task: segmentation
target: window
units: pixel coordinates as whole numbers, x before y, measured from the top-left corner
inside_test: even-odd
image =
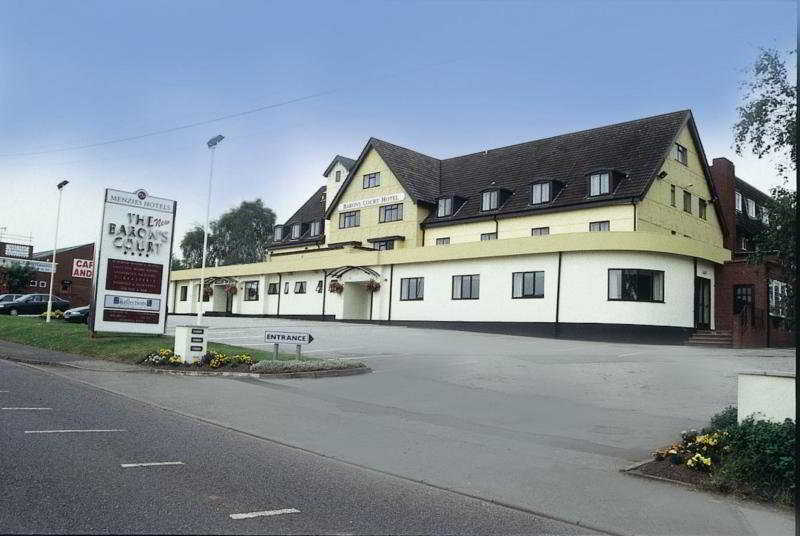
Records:
[[[679,162],[684,165],[688,165],[688,152],[687,148],[677,143],[676,142],[674,150],[674,158]]]
[[[482,196],[481,211],[493,210],[498,208],[499,200],[499,190],[492,190],[490,191],[483,192]]]
[[[782,318],[786,318],[787,287],[787,283],[776,280],[769,280],[769,305],[770,315],[777,316]]]
[[[340,213],[339,228],[341,229],[345,228],[356,227],[360,225],[360,210],[353,211]]]
[[[608,300],[617,301],[664,302],[664,271],[637,269],[608,269]]]
[[[376,187],[380,185],[380,172],[373,173],[367,174],[363,176],[363,188],[369,188]]]
[[[706,220],[707,218],[707,203],[704,199],[700,199],[698,200],[699,204],[699,217],[702,219]]]
[[[316,287],[316,292],[318,293],[322,293],[323,291],[323,284],[324,286],[323,280],[319,280]]]
[[[740,192],[736,190],[735,195],[735,203],[736,211],[738,212],[742,212],[742,196]]]
[[[288,294],[289,292],[289,282],[285,282],[284,285],[284,294]]]
[[[403,204],[394,204],[392,205],[387,205],[379,207],[379,223],[382,223],[394,221],[399,221],[403,219]]]
[[[596,196],[610,193],[610,174],[606,172],[604,173],[591,174],[590,179],[590,196]]]
[[[274,227],[274,238],[277,242],[278,241],[283,239],[283,226],[279,225]]]
[[[761,220],[763,224],[768,225],[769,225],[769,212],[766,208],[762,207],[761,212]]]
[[[530,272],[516,272],[512,274],[512,298],[516,299],[521,298],[544,298],[544,271],[532,271]]]
[[[296,223],[291,226],[291,239],[295,240],[299,238],[301,233],[301,225],[300,223]]]
[[[596,222],[590,222],[589,227],[589,232],[601,232],[610,231],[610,221],[598,221]]]
[[[497,238],[497,234],[496,232],[493,232],[489,233],[482,233],[480,239],[482,241],[496,240]]]
[[[531,235],[534,236],[540,236],[549,235],[550,233],[549,227],[540,227],[538,228],[532,228],[531,231]]]
[[[754,200],[747,198],[746,199],[746,209],[748,217],[755,219],[756,217],[756,204]]]
[[[278,287],[278,283],[272,282],[273,283],[269,283],[268,287],[267,294],[271,295],[275,295],[279,293]]]
[[[683,194],[683,210],[688,213],[692,214],[692,209],[691,194],[690,192],[684,191]]]
[[[749,241],[747,237],[748,236],[740,235],[738,239],[739,250],[744,251],[748,251],[749,249]]]
[[[424,278],[420,277],[414,278],[401,278],[400,295],[400,301],[414,301],[423,300],[424,288]]]
[[[377,241],[373,243],[373,249],[381,251],[384,250],[390,250],[394,249],[394,240],[380,240],[382,241]]]
[[[310,236],[318,236],[322,234],[322,222],[320,221],[313,221],[310,225]]]
[[[185,286],[185,285],[180,287],[180,301],[184,302],[187,301],[188,286]]]
[[[339,170],[338,169],[335,173],[335,182],[340,182],[341,178],[341,171]]]
[[[479,275],[457,275],[452,277],[452,300],[473,299],[479,299]]]
[[[305,294],[306,292],[306,282],[304,281],[297,281],[296,283],[295,281],[294,292],[296,294]]]
[[[437,238],[435,243],[437,244],[435,245],[449,245],[450,243],[450,237],[444,237],[440,238]]]
[[[671,206],[675,207],[676,205],[676,189],[675,185],[670,185],[670,202]]]
[[[733,290],[734,294],[734,314],[740,314],[745,308],[749,308],[752,314],[754,304],[753,299],[753,285],[735,285]]]
[[[543,183],[532,184],[531,201],[532,204],[539,204],[546,203],[550,202],[551,198],[551,182],[543,182]]]
[[[199,302],[201,301],[200,290],[200,285],[198,284],[193,285],[195,297],[197,302]]]
[[[244,284],[244,301],[257,301],[259,298],[259,281],[246,281]]]
[[[437,217],[444,217],[452,215],[453,202],[453,198],[444,198],[438,200],[437,213]]]

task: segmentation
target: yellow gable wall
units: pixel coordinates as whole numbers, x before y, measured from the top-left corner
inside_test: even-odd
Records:
[[[334,243],[352,241],[361,241],[364,246],[369,247],[367,239],[388,236],[405,236],[405,242],[399,241],[395,242],[395,249],[421,246],[421,235],[419,224],[428,214],[428,209],[417,206],[380,156],[374,149],[370,150],[361,165],[354,171],[352,180],[337,203],[337,208],[332,214],[328,227],[327,243]],[[346,229],[339,229],[339,213],[338,206],[344,203],[403,192],[405,196],[403,202],[403,221],[379,223],[379,204],[360,209],[360,226]],[[380,171],[380,186],[363,189],[363,175]]]
[[[705,179],[700,156],[688,128],[685,127],[676,141],[688,149],[688,165],[684,165],[677,161],[671,153],[660,171],[667,171],[667,176],[663,179],[655,179],[647,194],[637,208],[637,230],[654,233],[664,233],[669,234],[673,231],[679,236],[687,235],[695,240],[722,247],[722,232],[715,208],[711,201],[711,192]],[[687,213],[683,210],[683,191],[692,193],[692,214]],[[707,203],[707,220],[699,218],[699,199],[704,199]],[[675,206],[671,206],[670,189],[671,184],[676,186]]]
[[[568,210],[557,212],[498,219],[497,230],[499,239],[531,237],[531,228],[548,227],[551,234],[589,232],[589,222],[600,221],[610,221],[610,231],[633,231],[633,205],[622,205]],[[481,234],[495,232],[495,221],[471,222],[426,229],[425,246],[435,246],[437,238],[450,237],[450,244],[479,241]]]

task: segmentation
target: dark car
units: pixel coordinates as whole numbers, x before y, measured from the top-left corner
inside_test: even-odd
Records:
[[[47,311],[48,298],[48,294],[27,294],[13,301],[0,303],[0,314],[8,314],[12,315],[25,314],[40,314]],[[56,296],[52,296],[52,310],[67,311],[70,307],[69,302]]]
[[[86,323],[88,321],[88,317],[90,308],[87,304],[87,306],[79,307],[70,309],[64,312],[64,320],[68,322],[82,323]]]
[[[13,301],[17,299],[23,295],[21,294],[0,294],[0,303],[3,303]]]

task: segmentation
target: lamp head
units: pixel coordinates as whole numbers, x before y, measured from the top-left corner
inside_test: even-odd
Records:
[[[60,190],[70,182],[67,180],[62,180],[61,182],[57,184],[57,188]]]
[[[207,143],[208,148],[212,148],[214,147],[225,138],[221,135],[217,135],[209,140]]]

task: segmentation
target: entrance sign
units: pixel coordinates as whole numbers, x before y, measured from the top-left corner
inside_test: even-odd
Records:
[[[294,344],[296,348],[297,359],[301,359],[301,352],[302,346],[310,343],[314,340],[312,335],[308,333],[297,332],[265,331],[265,342],[269,343],[273,343],[274,349],[274,359],[277,360],[279,353],[279,344]]]
[[[167,292],[173,241],[176,201],[150,196],[145,190],[127,192],[106,188],[99,244],[95,260],[87,267],[87,260],[76,259],[73,268],[73,277],[87,277],[75,274],[77,270],[89,270],[96,278],[90,327],[94,331],[160,334],[165,332]]]
[[[77,278],[93,278],[94,268],[94,260],[86,259],[74,259],[73,261],[72,274],[71,272],[72,277]]]

